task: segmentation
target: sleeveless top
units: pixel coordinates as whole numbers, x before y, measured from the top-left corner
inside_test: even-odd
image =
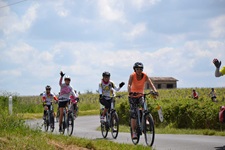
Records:
[[[132,75],[132,78],[131,91],[132,92],[144,93],[144,89],[147,75],[146,74],[142,72],[143,77],[142,78],[141,80],[137,80],[137,76],[136,72],[134,72],[130,75]]]

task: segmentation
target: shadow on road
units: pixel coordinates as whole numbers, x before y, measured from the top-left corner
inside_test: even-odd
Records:
[[[225,145],[220,147],[215,147],[215,150],[225,150]]]

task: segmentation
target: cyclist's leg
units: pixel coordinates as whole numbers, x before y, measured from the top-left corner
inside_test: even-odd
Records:
[[[45,105],[43,104],[44,109],[43,114],[43,119],[47,118],[46,117],[46,115],[48,108],[46,104]]]
[[[106,112],[108,111],[111,105],[111,104],[110,100],[101,99],[100,102],[103,106],[105,106],[102,116],[105,117]]]
[[[140,113],[140,121],[142,121],[142,113],[144,110],[144,97],[140,97],[139,99],[139,103],[141,107],[141,109],[139,109]]]
[[[63,102],[59,102],[59,113],[60,111],[59,115],[60,113],[59,120],[59,131],[63,130],[61,128],[63,115],[63,111],[67,104],[67,101],[61,101]]]
[[[134,105],[134,100],[131,98],[129,98],[130,110],[131,123],[131,127],[133,134],[137,134],[135,133],[136,125],[136,114],[135,116],[136,107]]]

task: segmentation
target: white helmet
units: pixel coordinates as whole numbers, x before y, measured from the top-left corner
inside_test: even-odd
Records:
[[[69,79],[67,80],[71,80],[70,76],[66,76],[65,75],[64,80]]]

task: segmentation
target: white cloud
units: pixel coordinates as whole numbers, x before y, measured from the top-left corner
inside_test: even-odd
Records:
[[[12,69],[10,70],[2,70],[1,69],[0,74],[6,77],[17,78],[15,77],[20,77],[22,74],[20,70],[16,69]]]
[[[57,0],[55,1],[54,2],[54,8],[57,14],[61,17],[67,17],[69,15],[70,11],[69,10],[65,8],[64,3],[65,5],[65,0]]]
[[[110,21],[114,21],[125,22],[125,18],[124,13],[122,10],[123,5],[121,1],[117,0],[98,0],[98,4],[99,10],[98,10],[101,16],[105,19]]]
[[[223,16],[220,16],[211,20],[210,23],[211,29],[212,27],[211,35],[212,37],[217,38],[224,38],[225,36],[225,15],[221,15]]]
[[[143,9],[143,8],[149,6],[147,7],[152,6],[156,4],[162,0],[131,0],[132,3],[134,7],[135,7],[140,10]],[[130,3],[130,0],[129,1]]]
[[[130,32],[126,33],[124,33],[124,34],[126,38],[126,39],[131,40],[135,39],[139,37],[145,33],[147,29],[146,24],[144,23],[140,23],[135,25],[134,25]]]
[[[12,12],[8,9],[6,9],[5,15],[0,18],[0,22],[4,22],[2,26],[0,26],[5,34],[7,35],[11,34],[15,35],[15,33],[18,33],[27,31],[32,25],[36,19],[37,17],[37,13],[39,5],[38,4],[34,4],[29,8],[28,8],[26,12],[21,18],[13,12]]]

